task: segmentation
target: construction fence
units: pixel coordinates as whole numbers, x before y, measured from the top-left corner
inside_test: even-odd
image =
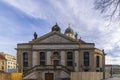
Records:
[[[101,72],[72,72],[71,76],[71,80],[102,80],[103,78],[103,73]],[[110,76],[109,73],[106,73],[105,76],[107,78],[111,77]]]
[[[22,80],[22,73],[0,73],[0,80]]]

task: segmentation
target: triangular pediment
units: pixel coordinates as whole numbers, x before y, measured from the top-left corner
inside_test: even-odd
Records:
[[[51,32],[47,34],[42,36],[35,40],[31,41],[31,43],[72,43],[77,41],[59,32]]]

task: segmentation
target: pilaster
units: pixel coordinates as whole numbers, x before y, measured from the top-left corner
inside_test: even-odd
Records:
[[[77,51],[75,51],[75,60],[74,58],[75,62],[75,65],[74,63],[75,69],[75,71],[79,71],[79,66],[78,68],[79,63],[78,65],[79,59],[79,52]]]
[[[64,65],[65,67],[65,51],[61,51],[60,55],[61,53],[61,65]]]
[[[51,65],[51,51],[47,51],[46,54],[46,59],[47,59],[46,63],[47,65]]]
[[[32,62],[32,66],[33,66],[37,65],[37,51],[33,51]]]

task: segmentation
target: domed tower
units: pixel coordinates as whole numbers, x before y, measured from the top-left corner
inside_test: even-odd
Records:
[[[55,31],[56,31],[60,32],[61,30],[57,23],[52,27],[52,32]]]
[[[73,30],[70,26],[70,24],[69,24],[67,29],[65,31],[65,35],[67,35],[67,36],[72,38],[75,39],[75,35]]]

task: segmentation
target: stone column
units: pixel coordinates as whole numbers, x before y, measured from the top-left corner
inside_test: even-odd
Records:
[[[60,55],[61,53],[61,65],[64,65],[65,67],[65,51],[61,51]]]
[[[32,58],[32,66],[33,68],[36,64],[37,66],[37,51],[33,51]]]
[[[79,65],[78,67],[79,63],[78,65],[79,59],[79,52],[77,51],[75,51],[75,57],[74,58],[75,62],[74,60],[75,64],[74,62],[75,71],[79,71]]]
[[[51,65],[51,51],[47,51],[46,54],[46,61],[47,59],[46,64],[47,65]]]

